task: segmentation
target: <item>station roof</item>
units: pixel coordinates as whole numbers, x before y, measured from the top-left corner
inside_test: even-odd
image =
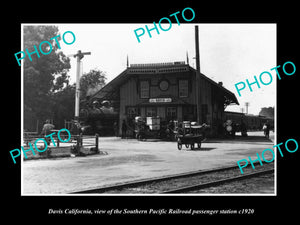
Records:
[[[119,97],[118,90],[121,85],[128,79],[133,75],[152,74],[162,74],[180,72],[187,72],[191,71],[196,73],[197,71],[184,62],[178,62],[159,63],[139,64],[132,64],[128,67],[116,77],[108,83],[101,89],[93,95],[90,99],[91,101],[96,98],[100,99],[113,100],[117,100]],[[200,76],[205,79],[213,85],[223,91],[226,105],[235,104],[240,105],[235,95],[227,89],[222,86],[204,75],[204,74],[200,73]]]

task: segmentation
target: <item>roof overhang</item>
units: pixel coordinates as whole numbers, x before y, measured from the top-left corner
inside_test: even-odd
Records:
[[[145,64],[133,64],[129,67],[107,84],[90,98],[90,102],[91,101],[96,98],[98,99],[119,100],[119,87],[128,79],[132,76],[138,76],[144,74],[159,74],[179,72],[185,72],[192,71],[196,73],[194,74],[199,74],[202,78],[206,80],[219,89],[224,97],[224,105],[225,107],[229,105],[235,104],[240,105],[234,93],[225,88],[221,85],[217,83],[203,74],[198,72],[187,64],[185,64],[182,62],[175,62],[173,63],[167,63]]]

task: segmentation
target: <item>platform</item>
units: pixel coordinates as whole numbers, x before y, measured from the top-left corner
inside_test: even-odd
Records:
[[[100,150],[106,151],[109,155],[94,155],[83,157],[77,157],[46,159],[28,160],[22,162],[22,177],[23,179],[21,191],[22,195],[33,195],[66,194],[73,192],[101,186],[148,178],[199,170],[212,169],[212,168],[235,165],[238,160],[252,156],[254,160],[256,153],[261,153],[264,149],[273,147],[273,142],[263,136],[262,132],[248,132],[248,138],[238,136],[234,139],[209,139],[203,143],[201,150],[197,149],[193,150],[187,149],[183,146],[181,151],[177,150],[177,142],[147,141],[138,141],[134,139],[122,139],[115,137],[100,137],[99,142]]]

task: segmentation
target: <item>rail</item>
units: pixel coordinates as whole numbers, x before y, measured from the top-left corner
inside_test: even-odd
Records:
[[[231,166],[227,167],[223,167],[206,170],[188,172],[179,174],[165,176],[145,179],[137,180],[123,183],[104,186],[91,189],[78,191],[69,194],[76,194],[111,193],[142,193],[144,194],[151,190],[151,193],[166,194],[183,192],[188,190],[197,189],[197,188],[201,189],[200,185],[204,185],[202,188],[215,185],[219,185],[223,183],[228,182],[250,178],[256,176],[267,173],[274,172],[274,168],[270,170],[265,169],[263,166],[261,171],[255,173],[249,172],[252,168],[248,170],[249,174],[245,174],[241,176],[231,176],[224,179],[220,179],[200,184],[199,185],[199,181],[202,181],[204,176],[210,177],[212,180],[215,173],[226,173],[226,177],[229,173],[231,175],[232,171],[230,170],[235,170],[235,173],[240,173],[240,172],[237,166]],[[190,179],[194,179],[197,183],[193,185],[178,185],[181,187],[174,188],[170,188],[180,179],[187,181]],[[167,186],[167,190],[161,190],[162,186]],[[135,190],[132,192],[128,192],[128,190]],[[254,163],[254,165],[258,165],[260,163]],[[275,166],[270,163],[269,166]]]
[[[224,179],[217,180],[215,181],[198,184],[194,185],[190,185],[162,192],[162,194],[163,194],[182,193],[190,191],[204,189],[204,188],[213,187],[224,184],[225,183],[231,182],[238,181],[255,177],[266,174],[274,173],[274,169],[268,169],[270,170],[261,171],[248,174],[244,175],[236,176]]]

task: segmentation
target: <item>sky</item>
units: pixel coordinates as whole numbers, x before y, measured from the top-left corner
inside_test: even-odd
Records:
[[[241,108],[245,108],[245,102],[249,102],[248,113],[257,115],[262,107],[272,107],[276,105],[276,78],[275,71],[269,70],[276,66],[276,24],[200,24],[191,23],[181,24],[173,23],[171,27],[168,31],[163,31],[159,29],[160,35],[155,30],[151,31],[152,38],[149,37],[147,33],[140,37],[141,42],[138,42],[134,32],[135,29],[148,27],[152,28],[154,24],[111,24],[46,24],[58,26],[61,35],[67,31],[72,31],[75,35],[76,39],[73,44],[68,45],[60,41],[61,49],[65,55],[75,54],[79,50],[92,53],[86,56],[82,60],[82,72],[86,73],[93,69],[98,69],[105,72],[107,77],[107,83],[126,69],[127,59],[127,55],[129,60],[129,64],[142,63],[152,63],[182,61],[186,61],[186,54],[188,53],[190,67],[191,66],[195,68],[195,30],[194,26],[199,25],[200,71],[206,76],[217,82],[223,81],[223,86],[235,94],[240,104],[239,106],[228,106],[225,111],[232,111],[241,112]],[[238,94],[235,88],[235,84],[239,82],[246,82],[246,79],[253,83],[255,75],[259,80],[259,75],[264,71],[269,71],[273,76],[273,82],[269,85],[264,85],[260,84],[261,88],[252,84],[253,92],[250,92],[248,87],[241,92],[241,98]],[[71,83],[75,82],[76,72],[76,59],[71,57],[71,68],[69,74],[71,79]],[[271,79],[266,76],[262,78],[266,84]],[[166,29],[169,25],[167,24],[161,24]]]

